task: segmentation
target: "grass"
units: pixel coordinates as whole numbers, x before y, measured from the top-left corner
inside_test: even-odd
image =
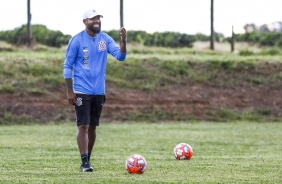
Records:
[[[16,126],[0,126],[0,183],[99,183],[219,183],[281,183],[282,167],[282,142],[281,135],[282,123],[252,123],[248,122],[216,123],[205,123],[179,122],[147,124],[149,123],[116,123],[108,124],[103,122],[97,130],[97,139],[93,158],[91,162],[95,165],[95,173],[80,173],[79,168],[80,161],[75,138],[76,127],[73,123],[41,125]],[[148,168],[142,175],[132,175],[125,172],[125,159],[134,153],[141,154],[147,160]],[[189,143],[193,147],[194,155],[190,161],[178,161],[174,159],[173,152],[174,146],[181,142]]]
[[[173,85],[188,85],[194,83],[200,83],[223,87],[238,86],[244,86],[263,85],[273,87],[279,87],[281,82],[281,70],[282,52],[280,48],[267,48],[258,52],[254,52],[250,55],[243,56],[237,53],[233,53],[220,51],[213,51],[206,49],[199,50],[188,48],[169,48],[149,47],[128,44],[128,56],[125,62],[118,62],[110,56],[107,68],[107,83],[126,88],[146,90],[166,89]],[[0,51],[0,76],[3,80],[0,83],[0,92],[1,92],[33,94],[35,90],[37,94],[46,94],[54,89],[59,88],[64,85],[62,65],[64,61],[64,49],[46,48],[42,46],[33,49],[21,48],[17,48],[10,46],[14,50],[10,51]],[[0,48],[8,47],[0,43]],[[269,72],[272,67],[273,71]],[[34,88],[33,92],[30,88]]]
[[[235,53],[217,52],[219,51],[196,50],[185,48],[179,49],[157,48],[151,48],[141,47],[138,52],[133,47],[129,52],[127,59],[124,63],[117,63],[113,58],[109,57],[109,64],[107,68],[107,78],[108,82],[119,86],[128,88],[150,90],[160,89],[165,89],[173,84],[180,85],[188,85],[194,83],[210,84],[210,85],[222,87],[263,85],[273,87],[279,87],[281,82],[281,63],[282,59],[281,55],[262,54],[256,54],[249,56],[242,56]],[[272,66],[278,70],[269,71]]]
[[[128,44],[128,55],[125,62],[117,62],[113,57],[109,56],[109,60],[107,66],[107,85],[124,89],[129,89],[142,90],[148,93],[152,92],[156,90],[169,91],[178,87],[189,89],[193,84],[202,85],[225,89],[231,89],[235,86],[237,88],[280,89],[282,78],[282,49],[277,47],[263,48],[247,45],[243,45],[236,44],[236,52],[230,53],[228,43],[217,43],[215,52],[208,49],[208,42],[204,43],[195,43],[195,48],[172,48],[150,47],[134,44]],[[41,45],[39,45],[32,49],[24,47],[16,47],[0,41],[0,93],[12,93],[19,96],[35,96],[43,98],[52,94],[56,91],[61,91],[65,89],[65,82],[63,78],[63,66],[65,48],[52,48]],[[257,109],[263,113],[249,111],[246,115],[237,113],[231,109],[224,109],[214,115],[219,118],[211,120],[219,121],[221,117],[226,119],[227,117],[239,120],[259,120],[264,121],[263,116],[271,115],[271,109]],[[138,119],[139,121],[153,119],[162,120],[169,116],[173,117],[172,120],[182,120],[194,118],[195,117],[188,117],[178,118],[178,114],[172,113],[166,114],[159,109],[153,109],[153,111],[149,110],[149,114],[139,113],[131,113],[128,117],[132,120]],[[0,124],[8,124],[12,120],[13,123],[22,122],[22,124],[30,121],[30,117],[16,117],[11,113],[9,109],[4,106],[1,109],[3,116],[0,116]],[[222,49],[221,46],[229,50]],[[254,114],[251,118],[249,114]]]

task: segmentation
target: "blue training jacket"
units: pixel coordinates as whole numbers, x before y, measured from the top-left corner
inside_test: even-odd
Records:
[[[121,53],[120,47],[116,45],[115,41],[107,34],[102,32],[96,35],[95,38],[92,37],[84,30],[70,39],[68,46],[66,50],[65,59],[63,66],[64,70],[63,71],[65,79],[69,78],[73,78],[73,91],[86,94],[95,95],[105,94],[106,90],[105,84],[106,78],[106,68],[108,52],[115,58],[120,61],[124,61],[126,57],[127,53]]]

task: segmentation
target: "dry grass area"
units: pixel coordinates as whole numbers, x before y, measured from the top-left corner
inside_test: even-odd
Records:
[[[251,44],[244,42],[239,42],[234,44],[235,49],[234,52],[237,53],[241,50],[247,49],[252,51],[254,52],[258,52],[264,49],[263,47],[259,47],[258,45]],[[226,52],[231,52],[231,44],[227,42],[221,42],[223,43],[216,42],[215,45],[215,51]],[[198,41],[194,43],[193,49],[198,50],[210,50],[210,42],[202,42]]]

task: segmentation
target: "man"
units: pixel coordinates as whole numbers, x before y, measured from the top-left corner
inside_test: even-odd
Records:
[[[94,10],[86,10],[83,15],[83,22],[85,25],[85,30],[72,37],[66,50],[63,72],[67,90],[67,98],[70,104],[75,107],[77,128],[77,142],[82,161],[81,168],[80,166],[82,172],[92,172],[93,170],[90,164],[90,158],[96,138],[96,126],[99,126],[99,121],[103,106],[105,102],[105,91],[106,69],[107,55],[110,54],[119,61],[125,60],[127,54],[126,45],[126,40],[127,36],[125,27],[120,29],[120,47],[118,47],[112,38],[105,33],[101,32],[101,22],[100,18],[104,18],[101,14]]]

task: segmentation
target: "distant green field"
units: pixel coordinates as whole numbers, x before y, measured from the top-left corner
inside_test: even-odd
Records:
[[[172,122],[170,123],[156,123],[152,124],[144,123],[102,123],[97,130],[97,140],[93,157],[91,161],[95,169],[94,173],[81,173],[79,169],[80,159],[75,139],[76,127],[73,123],[43,125],[13,126],[0,126],[0,183],[57,183],[131,183],[272,183],[282,183],[282,133],[282,123],[250,123],[244,122],[222,123],[206,123]],[[125,169],[125,161],[128,156],[135,153],[144,156],[148,164],[147,170],[141,175],[132,175],[127,173]],[[175,160],[173,154],[173,147],[180,142],[189,143],[193,148],[194,154],[191,160],[181,161]]]

